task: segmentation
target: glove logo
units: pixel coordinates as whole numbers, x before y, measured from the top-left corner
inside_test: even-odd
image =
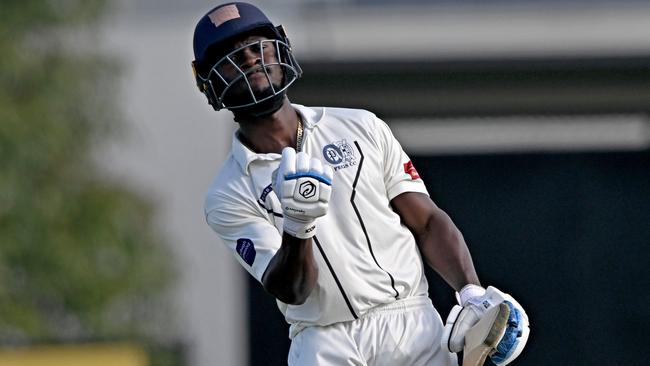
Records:
[[[316,191],[316,187],[315,184],[310,181],[307,181],[300,184],[299,189],[299,193],[303,198],[307,199],[311,198],[315,195]]]

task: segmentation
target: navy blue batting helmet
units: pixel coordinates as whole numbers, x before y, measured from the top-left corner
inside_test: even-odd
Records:
[[[303,73],[292,54],[289,41],[281,26],[275,26],[261,10],[251,4],[240,2],[234,2],[217,6],[204,15],[196,25],[193,42],[195,60],[192,64],[198,86],[215,110],[227,108],[236,114],[257,116],[272,113],[281,106],[287,88]],[[236,57],[237,52],[253,52],[259,55],[258,63],[252,68],[240,67]],[[268,81],[268,88],[262,91],[254,90],[248,80],[256,72],[263,73]],[[264,40],[257,40],[234,50],[232,40],[253,33],[264,36]],[[227,67],[236,71],[228,74],[223,70]],[[276,81],[277,75],[281,75],[281,81]]]
[[[234,2],[217,6],[202,17],[196,26],[194,35],[193,44],[195,60],[200,63],[204,62],[209,49],[213,46],[217,46],[236,36],[255,29],[264,29],[275,35],[278,40],[283,38],[273,24],[260,9],[250,4],[241,2]]]

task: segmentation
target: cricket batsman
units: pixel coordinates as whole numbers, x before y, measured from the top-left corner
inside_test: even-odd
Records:
[[[277,300],[278,307],[290,325],[291,346],[288,357],[288,365],[424,365],[437,366],[458,365],[458,353],[463,351],[463,366],[481,366],[488,357],[498,365],[507,365],[520,354],[529,336],[528,318],[520,304],[507,294],[493,287],[482,288],[463,236],[446,213],[433,203],[419,174],[385,122],[366,110],[303,106],[289,102],[286,90],[303,74],[283,28],[272,23],[261,10],[247,3],[235,2],[217,6],[205,14],[196,25],[193,42],[195,59],[192,63],[198,87],[215,110],[230,109],[239,127],[232,139],[232,150],[208,191],[205,201],[205,218],[242,266]],[[445,325],[430,301],[423,267],[426,262],[457,292],[458,305],[451,311]]]

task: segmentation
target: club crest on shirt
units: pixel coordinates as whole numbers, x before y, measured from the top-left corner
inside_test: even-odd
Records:
[[[333,142],[324,146],[322,153],[325,160],[330,163],[335,171],[353,166],[357,164],[357,162],[353,147],[344,139],[342,140]]]

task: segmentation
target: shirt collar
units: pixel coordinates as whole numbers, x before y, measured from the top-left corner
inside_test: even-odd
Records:
[[[256,153],[251,150],[241,142],[237,136],[237,132],[234,132],[232,140],[232,153],[235,160],[240,166],[243,171],[246,175],[250,174],[249,170],[249,166],[253,161],[260,160],[267,160],[269,161],[279,159],[282,155],[275,153],[268,153],[260,154]]]
[[[241,142],[237,136],[237,131],[234,132],[232,140],[232,154],[235,160],[240,166],[242,170],[246,175],[250,175],[249,166],[252,162],[257,160],[268,161],[276,160],[282,157],[281,155],[276,153],[265,153],[259,154],[254,152]],[[316,111],[298,104],[291,104],[301,115],[305,129],[312,129],[319,118],[319,113]]]
[[[303,124],[305,129],[312,129],[316,124],[321,117],[322,113],[321,109],[309,108],[299,104],[292,104],[293,107],[299,112],[302,117]]]

